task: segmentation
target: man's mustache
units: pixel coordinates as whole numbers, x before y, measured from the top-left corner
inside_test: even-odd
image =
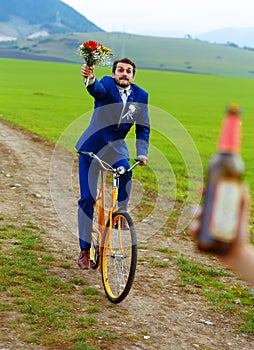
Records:
[[[127,76],[123,76],[118,79],[120,80],[125,80],[129,81],[129,80]]]

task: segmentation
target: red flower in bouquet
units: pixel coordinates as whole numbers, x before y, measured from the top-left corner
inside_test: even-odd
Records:
[[[114,57],[112,50],[104,46],[98,42],[91,40],[90,40],[80,45],[79,49],[80,55],[86,62],[87,66],[92,66],[96,64],[106,65],[109,63],[110,59]]]
[[[88,41],[84,43],[83,44],[84,47],[88,47],[91,51],[93,51],[97,49],[101,46],[101,44],[95,41],[89,40],[91,41]]]

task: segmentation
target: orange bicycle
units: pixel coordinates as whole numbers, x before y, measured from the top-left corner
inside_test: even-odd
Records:
[[[96,270],[98,267],[101,272],[103,285],[107,298],[113,303],[120,303],[128,294],[131,288],[135,275],[137,260],[137,243],[136,234],[133,221],[129,213],[121,208],[117,207],[117,200],[119,184],[119,178],[136,167],[140,163],[140,159],[135,159],[136,162],[128,169],[122,166],[115,168],[91,152],[80,152],[79,154],[93,158],[100,164],[100,179],[97,191],[97,195],[94,207],[94,211],[91,246],[90,253],[91,267]],[[105,213],[105,172],[112,172],[112,187],[110,204],[107,216]]]

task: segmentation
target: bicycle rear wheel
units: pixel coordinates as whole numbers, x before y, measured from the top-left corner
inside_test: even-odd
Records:
[[[112,229],[110,226],[110,222],[108,221],[105,231],[102,255],[102,281],[106,295],[112,303],[120,303],[128,294],[131,288],[135,274],[137,262],[137,243],[136,234],[133,222],[129,214],[123,211],[118,211],[113,214],[112,221]]]

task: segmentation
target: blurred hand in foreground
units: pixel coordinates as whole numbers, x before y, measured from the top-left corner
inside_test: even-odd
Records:
[[[238,273],[248,282],[254,284],[254,247],[247,243],[249,236],[248,232],[249,216],[249,204],[250,200],[248,186],[244,186],[242,194],[241,210],[240,215],[240,221],[238,226],[236,239],[232,245],[229,253],[225,256],[219,257],[219,261],[224,265],[230,266],[234,270]],[[197,239],[201,225],[201,219],[203,214],[203,210],[200,206],[195,212],[195,216],[189,228],[193,240]]]

